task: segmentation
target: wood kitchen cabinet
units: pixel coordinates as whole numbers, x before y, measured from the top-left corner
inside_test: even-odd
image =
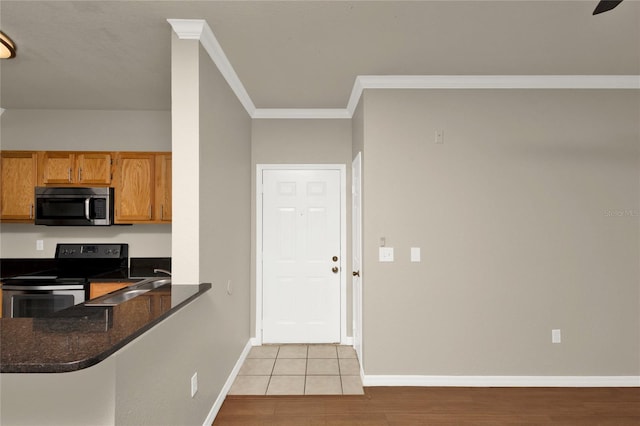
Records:
[[[112,182],[112,154],[108,152],[76,152],[54,151],[39,152],[40,185],[45,186],[52,185],[75,186],[109,186]]]
[[[130,223],[170,223],[172,215],[172,191],[171,186],[172,172],[171,153],[155,153],[119,152],[116,158],[115,187],[115,223],[125,224]]]
[[[153,205],[155,197],[155,157],[153,153],[143,153],[119,152],[116,158],[116,177],[115,208],[115,223],[137,223],[152,222],[154,217],[153,210]]]
[[[90,290],[89,299],[93,299],[112,292],[129,286],[130,285],[134,284],[134,282],[91,282],[89,288]]]
[[[0,219],[3,222],[33,222],[34,218],[34,189],[37,183],[37,156],[36,152],[26,151],[2,151],[0,154]]]
[[[116,224],[167,223],[172,222],[172,156],[170,152],[123,152],[23,151],[0,151],[1,158],[0,203],[0,221],[5,222],[34,222],[34,187],[39,186],[83,186],[114,187],[115,198],[114,205],[115,209],[114,220]]]
[[[155,172],[156,180],[155,186],[156,194],[156,217],[159,222],[171,222],[172,218],[172,156],[169,152],[164,154],[156,154],[155,158],[156,168]]]

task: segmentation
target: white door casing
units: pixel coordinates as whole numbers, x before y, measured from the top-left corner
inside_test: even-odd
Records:
[[[353,307],[353,344],[357,354],[362,369],[363,364],[362,343],[362,257],[362,187],[361,183],[362,167],[362,156],[359,151],[352,163],[352,267],[353,271],[352,275]]]
[[[344,233],[345,226],[344,165],[259,165],[257,172],[257,217],[256,238],[257,242],[256,265],[256,343],[329,343],[342,342],[346,339],[345,266],[344,256],[346,240]]]

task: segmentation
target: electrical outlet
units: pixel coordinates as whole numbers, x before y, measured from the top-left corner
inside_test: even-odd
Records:
[[[44,249],[44,245],[43,240],[39,239],[36,242],[36,250],[39,251],[43,251]]]
[[[561,330],[559,329],[553,329],[552,332],[552,343],[561,343]]]
[[[193,398],[197,392],[198,388],[198,381],[197,372],[195,372],[193,376],[191,378],[191,397]]]

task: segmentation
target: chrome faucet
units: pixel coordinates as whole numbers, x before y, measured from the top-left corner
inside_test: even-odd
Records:
[[[170,271],[163,269],[155,269],[153,270],[154,274],[159,272],[164,273],[170,276],[172,275]]]

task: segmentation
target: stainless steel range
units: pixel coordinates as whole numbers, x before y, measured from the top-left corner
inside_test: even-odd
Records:
[[[42,317],[85,301],[88,288],[88,279],[93,278],[119,276],[126,277],[128,264],[128,244],[65,244],[57,244],[55,256],[55,268],[50,270],[42,271],[32,274],[13,277],[3,281],[3,316],[12,318],[25,317]]]

